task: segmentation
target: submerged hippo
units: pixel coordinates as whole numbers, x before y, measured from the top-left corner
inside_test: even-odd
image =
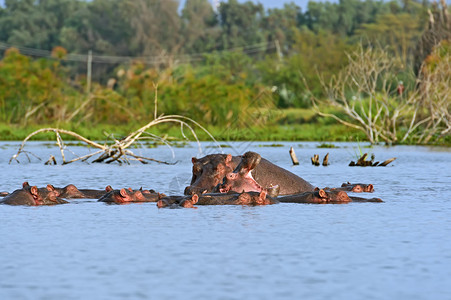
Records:
[[[105,190],[87,189],[78,189],[75,185],[71,184],[68,185],[62,188],[56,188],[52,186],[54,190],[58,192],[61,198],[72,199],[79,199],[83,198],[88,199],[98,199],[107,193],[108,192],[104,189]]]
[[[283,196],[276,198],[282,203],[347,203],[351,201],[351,200],[345,191],[328,191],[321,189],[317,189],[313,191],[296,194]]]
[[[106,189],[107,193],[101,197],[98,201],[101,202],[121,204],[137,202],[157,202],[166,195],[162,194],[145,190],[146,191],[128,189],[114,190],[109,185]]]
[[[300,177],[282,168],[275,165],[254,152],[248,152],[241,156],[235,156],[220,154],[216,154],[208,155],[200,159],[193,158],[193,175],[190,186],[186,187],[185,194],[190,194],[208,192],[220,192],[221,185],[224,180],[229,181],[235,180],[234,184],[237,188],[231,188],[227,190],[228,186],[222,186],[224,192],[229,190],[241,193],[243,191],[256,191],[260,192],[264,189],[273,188],[278,186],[278,194],[283,195],[292,194],[314,190],[314,186],[309,183]],[[237,177],[227,179],[228,174],[237,174]],[[241,186],[245,188],[240,190]]]
[[[49,184],[44,188],[38,188],[42,191],[48,190],[49,191],[54,191],[57,196],[61,198],[70,199],[79,199],[83,198],[90,199],[97,199],[101,197],[106,194],[107,190],[83,189],[78,189],[74,184],[70,184],[62,188],[58,187],[54,187],[53,185]],[[24,182],[23,187],[29,186],[28,182]]]
[[[45,189],[39,189],[35,186],[24,185],[23,188],[14,191],[6,196],[1,200],[0,199],[0,204],[19,205],[37,206],[42,205],[52,205],[68,203],[68,202],[58,197],[54,191]]]
[[[358,193],[365,192],[370,193],[374,192],[374,188],[373,184],[364,184],[360,183],[356,184],[352,184],[349,182],[345,183],[343,183],[340,188],[336,188],[336,190],[341,190],[353,192]]]
[[[266,194],[266,190],[261,192],[226,193],[228,194],[223,193],[197,194],[186,196],[174,196],[166,197],[157,202],[157,206],[160,208],[165,207],[169,207],[173,208],[178,206],[187,207],[192,207],[194,204],[199,205],[240,205],[251,206],[264,205],[277,204],[279,202]]]
[[[276,198],[282,203],[320,203],[324,204],[331,203],[336,203],[363,202],[384,202],[379,198],[370,198],[370,199],[358,197],[350,196],[344,191],[334,189],[330,190],[315,188],[315,190],[311,192],[306,192],[298,194],[288,195]]]

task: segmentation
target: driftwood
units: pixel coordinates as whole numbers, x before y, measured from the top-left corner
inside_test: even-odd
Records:
[[[293,147],[291,147],[289,151],[291,159],[292,159],[293,165],[299,165],[299,162],[297,158]]]
[[[329,157],[329,153],[327,153],[324,158],[323,161],[322,165],[324,166],[328,166],[329,164],[328,159]]]
[[[315,154],[311,159],[312,164],[316,166],[320,166],[319,154]],[[327,153],[323,159],[322,165],[324,166],[328,166],[329,164],[328,160],[329,158],[329,153]]]
[[[319,159],[319,155],[317,154],[315,154],[312,158],[311,156],[311,161],[313,165],[318,166],[320,165]]]
[[[396,157],[388,159],[381,163],[379,163],[379,161],[374,162],[375,157],[374,154],[371,156],[371,160],[366,160],[368,154],[366,153],[365,153],[356,161],[358,162],[351,161],[349,164],[349,166],[360,166],[364,167],[369,166],[373,167],[378,166],[386,166],[392,162],[396,159]]]
[[[67,164],[78,161],[86,161],[91,158],[94,158],[92,162],[101,162],[110,163],[114,162],[130,164],[130,160],[138,161],[144,164],[150,161],[166,164],[175,164],[147,157],[137,155],[128,149],[134,144],[143,140],[150,140],[162,142],[170,147],[169,141],[146,131],[153,126],[163,123],[178,123],[181,127],[182,136],[186,138],[183,130],[185,126],[194,137],[198,145],[200,153],[202,151],[201,146],[193,127],[195,126],[206,132],[213,141],[220,147],[214,138],[205,128],[195,121],[187,117],[176,115],[170,115],[166,116],[162,115],[120,140],[109,137],[113,140],[113,144],[101,144],[90,140],[74,132],[62,129],[54,128],[43,128],[33,132],[24,139],[16,154],[12,156],[8,163],[10,163],[14,160],[19,163],[18,156],[24,152],[30,162],[29,154],[38,157],[24,149],[27,141],[32,137],[38,134],[46,132],[54,132],[56,136],[56,141],[61,153],[62,160],[62,164]],[[64,153],[67,148],[61,136],[62,134],[70,136],[82,142],[87,145],[99,150],[67,161]],[[55,159],[52,155],[46,164],[56,163]]]

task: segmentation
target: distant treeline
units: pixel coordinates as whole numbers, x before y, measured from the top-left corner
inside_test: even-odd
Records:
[[[179,11],[179,0],[95,0],[91,1],[71,0],[5,0],[5,7],[0,9],[0,41],[17,46],[51,50],[57,46],[61,46],[71,53],[87,54],[90,49],[97,55],[105,55],[138,57],[149,56],[154,57],[163,56],[168,58],[183,54],[192,55],[255,45],[267,45],[269,52],[274,52],[274,42],[279,43],[281,54],[288,55],[299,52],[298,42],[312,42],[304,37],[298,37],[300,33],[310,33],[316,36],[327,33],[348,43],[353,43],[363,38],[390,46],[396,55],[403,59],[409,60],[416,40],[426,24],[429,2],[408,0],[399,1],[351,0],[343,0],[338,3],[322,2],[309,2],[305,12],[293,3],[286,3],[282,9],[266,9],[260,4],[256,4],[250,1],[240,3],[236,0],[223,1],[217,9],[213,8],[209,0],[187,0],[183,8]]]
[[[5,0],[5,7],[0,8],[0,85],[0,121],[12,123],[41,122],[82,122],[107,123],[137,121],[153,114],[155,89],[158,84],[159,112],[186,114],[209,124],[222,125],[232,122],[244,107],[251,107],[258,100],[258,106],[267,108],[310,107],[309,92],[321,97],[324,93],[320,78],[327,81],[348,63],[347,53],[360,44],[369,45],[376,44],[390,52],[392,58],[402,62],[405,67],[405,75],[400,74],[396,80],[412,81],[412,67],[425,57],[415,56],[415,49],[428,21],[429,1],[408,1],[342,0],[338,3],[322,2],[309,2],[305,11],[292,2],[279,9],[269,9],[250,1],[241,3],[236,0],[223,1],[218,8],[212,7],[209,0],[187,0],[181,10],[177,0]],[[86,97],[88,59],[92,59],[92,86],[89,90],[90,96]],[[304,83],[311,87],[307,94]]]

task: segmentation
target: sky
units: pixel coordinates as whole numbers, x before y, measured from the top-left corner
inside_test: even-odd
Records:
[[[307,7],[307,3],[311,0],[250,0],[253,2],[257,3],[261,3],[265,9],[274,8],[282,8],[284,5],[284,3],[294,2],[297,5],[302,8],[304,12]],[[338,2],[338,0],[327,0],[330,2]],[[247,0],[237,0],[240,2],[245,2],[249,0]],[[185,0],[180,0],[181,4],[185,2]],[[218,1],[216,0],[208,0],[211,2]],[[318,0],[314,0],[314,2],[319,2]]]
[[[251,0],[254,2],[263,4],[263,5],[265,9],[272,8],[282,8],[285,2],[286,3],[293,2],[302,8],[303,11],[305,11],[307,4],[310,0]],[[4,4],[4,0],[0,0],[0,5],[3,6]],[[181,4],[182,5],[185,1],[186,0],[179,0]],[[339,0],[328,0],[331,2],[336,2]],[[244,2],[248,0],[239,0],[240,2]],[[209,0],[211,2],[216,0]],[[319,0],[315,0],[316,3]]]
[[[252,0],[252,2],[259,3],[261,3],[265,9],[272,8],[282,8],[285,2],[286,3],[293,2],[299,6],[304,10],[307,6],[307,3],[311,0],[287,0],[283,1],[279,0]],[[245,0],[239,0],[239,2],[245,2]],[[337,2],[337,0],[333,0],[329,2]],[[319,1],[314,1],[317,2]]]

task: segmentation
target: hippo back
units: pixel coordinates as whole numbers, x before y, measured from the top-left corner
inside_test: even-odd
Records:
[[[280,189],[279,194],[284,195],[300,193],[314,190],[314,186],[302,178],[285,169],[278,166],[274,164],[263,158],[262,158],[260,162],[252,172],[253,179],[263,187],[267,187],[272,186],[279,185]]]

